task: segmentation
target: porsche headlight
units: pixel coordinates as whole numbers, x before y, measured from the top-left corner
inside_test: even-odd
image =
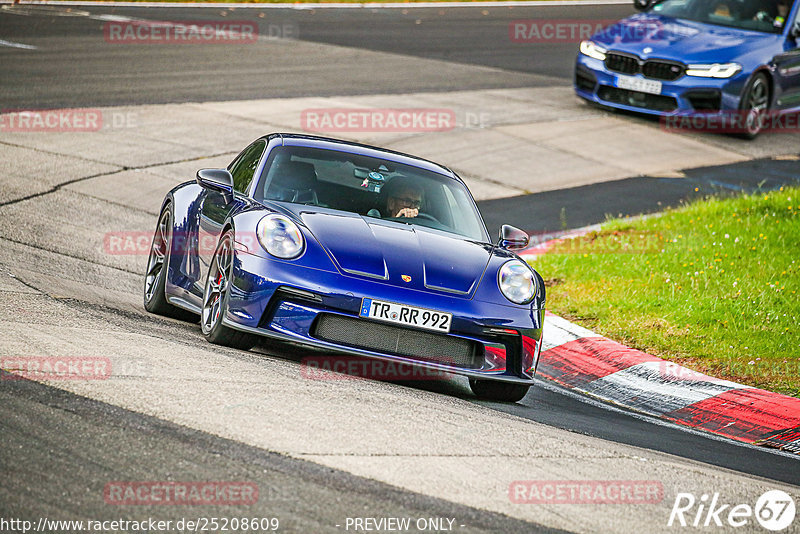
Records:
[[[685,72],[687,76],[717,78],[730,78],[742,69],[742,66],[737,63],[715,63],[713,64],[689,64]]]
[[[584,55],[602,61],[606,60],[606,54],[607,50],[597,45],[593,41],[585,40],[580,43],[580,52]]]
[[[509,300],[517,304],[526,304],[532,301],[536,294],[537,290],[537,285],[533,272],[526,264],[519,260],[512,260],[505,263],[500,269],[498,273],[498,283],[502,293]]]
[[[297,257],[303,252],[305,243],[303,235],[295,223],[283,215],[275,214],[271,214],[262,218],[257,225],[257,237],[262,246],[267,252],[276,257],[284,259],[292,259]]]

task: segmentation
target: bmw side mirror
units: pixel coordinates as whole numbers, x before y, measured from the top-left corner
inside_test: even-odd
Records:
[[[799,19],[794,22],[794,23],[792,27],[789,32],[789,36],[794,39],[796,40],[800,35],[800,19]]]
[[[502,225],[500,232],[500,239],[498,244],[499,246],[510,250],[521,249],[527,247],[529,243],[529,237],[527,233],[515,227],[508,225]]]
[[[199,169],[196,175],[196,180],[199,185],[207,189],[213,190],[221,193],[227,197],[232,197],[233,193],[233,179],[231,173],[226,169]]]

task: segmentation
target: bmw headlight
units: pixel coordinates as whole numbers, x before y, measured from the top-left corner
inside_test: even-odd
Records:
[[[288,218],[279,214],[271,214],[262,218],[257,225],[257,237],[262,246],[267,252],[276,257],[284,259],[292,259],[297,257],[303,252],[305,243],[303,235],[297,225]]]
[[[500,269],[498,273],[498,283],[502,293],[509,300],[517,304],[526,304],[532,301],[536,294],[537,290],[537,285],[533,272],[526,264],[519,260],[512,260],[505,263]]]
[[[741,70],[742,66],[737,63],[715,63],[713,64],[689,64],[685,72],[687,76],[717,78],[730,78]]]
[[[580,52],[584,55],[602,61],[606,60],[606,54],[607,50],[599,46],[593,42],[588,40],[585,40],[580,43]]]

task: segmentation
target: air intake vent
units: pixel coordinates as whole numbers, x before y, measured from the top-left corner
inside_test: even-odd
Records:
[[[312,335],[320,339],[352,347],[364,349],[386,354],[395,355],[426,361],[446,364],[464,368],[479,369],[483,364],[482,347],[478,342],[447,335],[436,334],[359,319],[331,314],[321,314],[314,328]]]

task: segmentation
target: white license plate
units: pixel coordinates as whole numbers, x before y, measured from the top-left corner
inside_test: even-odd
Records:
[[[657,95],[661,94],[662,86],[662,82],[629,76],[618,76],[616,78],[616,87],[624,89],[642,92]]]
[[[386,322],[410,326],[445,333],[450,332],[452,314],[396,303],[363,298],[359,316]]]

